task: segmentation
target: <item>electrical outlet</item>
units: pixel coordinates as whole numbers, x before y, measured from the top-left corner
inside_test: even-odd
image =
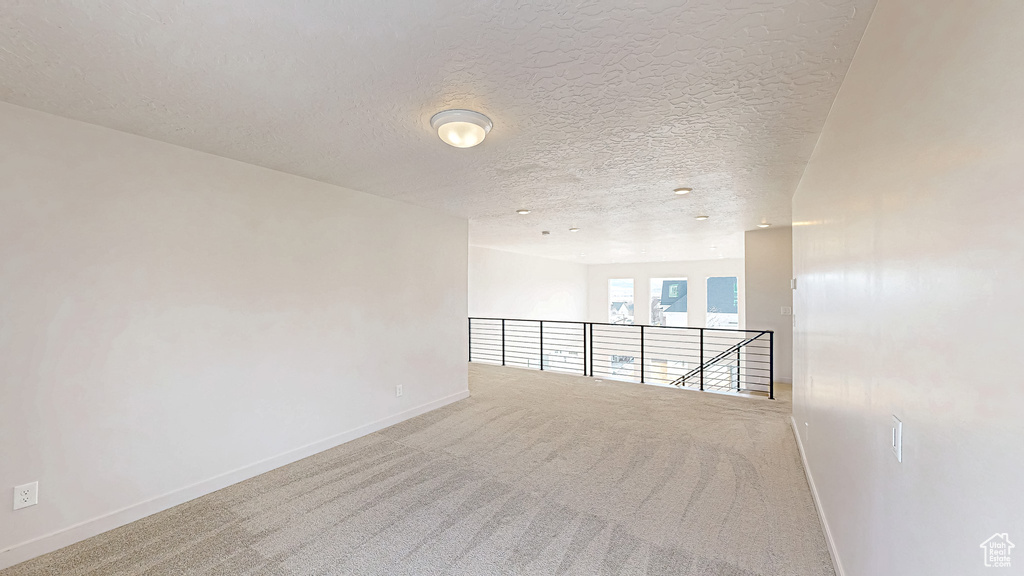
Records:
[[[396,385],[396,397],[401,397],[403,394],[403,385],[399,384],[400,385]]]
[[[38,504],[38,481],[14,487],[14,494],[13,509],[16,510]]]
[[[891,443],[891,448],[896,457],[898,462],[902,462],[902,423],[896,416],[892,416]]]

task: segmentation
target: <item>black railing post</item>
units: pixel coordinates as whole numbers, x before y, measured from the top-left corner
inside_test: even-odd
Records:
[[[469,341],[468,339],[469,357],[469,362],[472,362],[472,318],[469,318],[468,327],[468,333]]]
[[[543,372],[544,368],[543,361],[544,363],[543,346],[543,321],[539,321],[539,339],[540,361],[540,370]]]
[[[700,359],[699,357],[700,365],[699,364],[700,371],[700,390],[703,391],[704,389],[704,329],[700,327]]]
[[[770,395],[770,399],[774,399],[774,332],[769,332],[770,346]]]
[[[736,373],[737,391],[741,390],[740,372],[741,370],[741,352],[742,346],[737,348],[737,368]]]
[[[595,372],[594,371],[594,346],[593,323],[590,323],[590,376],[593,377]]]
[[[583,339],[583,356],[582,360],[583,366],[583,375],[586,376],[588,375],[587,359],[588,358],[587,349],[587,325],[588,324],[584,323],[581,325],[583,334],[582,333]]]
[[[502,366],[505,366],[505,319],[501,319],[501,332],[502,354]]]
[[[645,378],[644,361],[644,325],[640,325],[640,382],[644,383]]]

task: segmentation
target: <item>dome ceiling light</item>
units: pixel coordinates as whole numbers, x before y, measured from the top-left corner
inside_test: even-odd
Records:
[[[682,188],[677,188],[672,191],[677,195],[684,195],[689,193],[692,192],[692,188],[686,187],[680,187]]]
[[[444,110],[436,114],[430,120],[431,127],[436,130],[441,140],[454,147],[461,148],[467,148],[475,146],[482,142],[493,126],[492,122],[484,115],[474,111],[460,109]]]

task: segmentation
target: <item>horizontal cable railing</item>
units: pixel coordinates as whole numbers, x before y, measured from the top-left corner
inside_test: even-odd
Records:
[[[469,361],[569,373],[697,390],[766,392],[774,400],[773,332],[768,330],[632,325],[584,322],[490,318],[469,318]]]

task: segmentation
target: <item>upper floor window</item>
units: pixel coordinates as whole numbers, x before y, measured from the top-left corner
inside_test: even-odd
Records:
[[[707,282],[707,310],[706,327],[739,328],[738,303],[738,282],[736,277],[708,277]]]
[[[634,324],[634,283],[633,279],[609,279],[609,300],[610,304],[609,315],[609,323],[616,324]]]
[[[664,326],[688,326],[687,309],[687,282],[685,278],[652,278],[651,283],[650,311],[651,325]]]

